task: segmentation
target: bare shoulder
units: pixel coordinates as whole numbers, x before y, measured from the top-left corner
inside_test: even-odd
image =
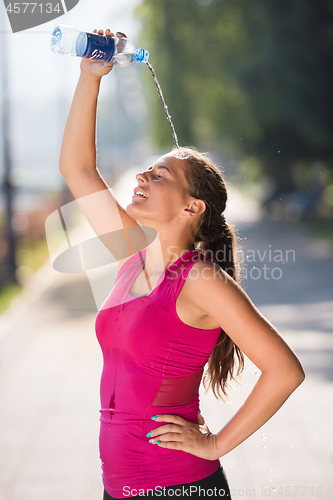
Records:
[[[233,328],[235,318],[238,318],[245,325],[249,318],[263,318],[260,312],[240,285],[223,269],[217,263],[210,261],[200,261],[193,264],[183,287],[184,295],[188,301],[200,311],[202,315],[207,315],[226,331]]]
[[[262,372],[269,369],[273,366],[279,371],[284,368],[293,371],[291,375],[299,378],[302,371],[298,360],[293,352],[270,322],[266,319],[256,307],[240,285],[225,271],[216,264],[211,262],[200,261],[194,264],[185,282],[187,297],[190,302],[200,308],[201,314],[206,315],[224,330],[231,339],[241,350]]]
[[[177,302],[177,307],[179,311],[179,315],[190,321],[190,317],[199,323],[201,328],[209,329],[221,327],[220,318],[214,315],[215,310],[223,310],[223,306],[227,301],[228,292],[234,285],[240,289],[239,285],[216,263],[211,261],[198,261],[193,264],[183,286]],[[237,300],[237,293],[235,296],[235,307]],[[188,323],[193,327],[192,323]]]
[[[212,294],[216,294],[221,298],[227,294],[233,293],[237,295],[237,293],[247,296],[241,286],[223,269],[216,263],[212,261],[200,261],[193,264],[193,265],[186,280],[186,286],[190,295],[193,295],[193,300],[202,301],[205,297],[210,298]]]

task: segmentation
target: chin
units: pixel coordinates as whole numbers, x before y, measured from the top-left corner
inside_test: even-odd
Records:
[[[135,204],[131,203],[127,205],[126,210],[129,216],[141,223],[140,219],[142,218],[142,214],[140,214],[140,210]]]
[[[136,208],[133,203],[129,203],[126,207],[126,211],[130,216],[134,217],[134,215],[137,211]]]
[[[142,210],[141,212],[140,208],[142,208],[132,203],[131,203],[126,207],[126,211],[130,217],[131,217],[137,221],[143,226],[151,227],[155,227],[157,222],[155,216],[155,218],[150,215]]]

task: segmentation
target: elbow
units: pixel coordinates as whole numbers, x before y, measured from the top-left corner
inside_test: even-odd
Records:
[[[305,373],[302,367],[301,365],[298,370],[296,376],[297,386],[295,387],[298,387],[305,379]]]
[[[295,374],[295,378],[298,383],[297,386],[301,384],[304,381],[305,377],[305,373],[303,368],[299,360],[296,355],[296,357],[295,361],[296,361],[294,368]]]
[[[62,175],[65,175],[66,171],[70,170],[71,163],[71,157],[68,155],[67,155],[62,151],[61,150],[58,161],[58,166],[59,170]]]
[[[68,181],[66,179],[67,175],[65,171],[65,169],[61,168],[63,169],[59,168],[59,171],[61,175],[62,175],[66,182]]]
[[[304,381],[305,377],[305,373],[301,364],[297,359],[296,363],[280,364],[275,367],[276,368],[271,367],[271,370],[267,371],[271,373],[275,380],[278,380],[281,385],[287,390],[291,393]]]
[[[66,169],[66,162],[65,162],[62,160],[60,160],[58,165],[60,173],[63,175],[64,175],[64,174],[67,168],[68,171],[68,165]]]
[[[289,361],[289,362],[285,368],[287,379],[289,379],[289,383],[294,387],[294,391],[305,379],[305,373],[298,357],[294,354],[294,356]]]
[[[300,386],[305,379],[305,373],[301,364],[298,362],[296,366],[295,365],[290,369],[288,379],[289,377],[289,382],[292,386],[294,391],[298,386]]]
[[[62,161],[60,162],[59,163],[59,171],[63,176],[65,179],[68,174],[69,176],[69,173],[73,172],[74,169],[73,164],[71,165],[67,162]]]
[[[59,160],[58,169],[59,167],[59,171],[63,176],[64,169],[65,171],[65,167],[63,163],[64,162],[60,162]]]

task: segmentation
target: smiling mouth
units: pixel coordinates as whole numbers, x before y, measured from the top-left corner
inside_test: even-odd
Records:
[[[143,198],[148,199],[148,198],[142,191],[138,191],[132,196],[139,196]]]

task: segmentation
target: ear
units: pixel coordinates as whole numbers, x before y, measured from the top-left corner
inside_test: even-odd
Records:
[[[193,198],[188,204],[186,208],[184,209],[183,214],[184,217],[194,219],[194,218],[199,216],[203,213],[204,213],[206,209],[206,205],[204,201],[202,200]]]

